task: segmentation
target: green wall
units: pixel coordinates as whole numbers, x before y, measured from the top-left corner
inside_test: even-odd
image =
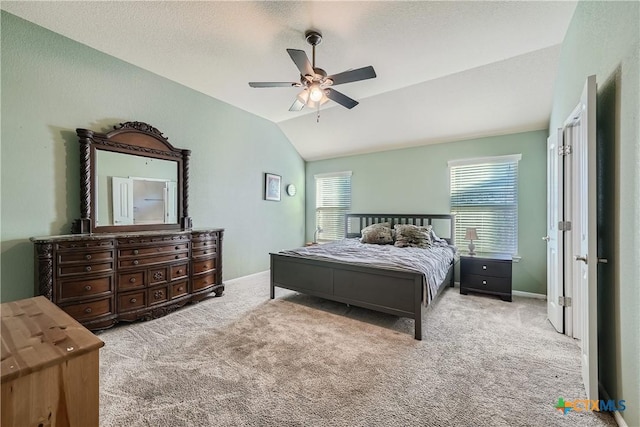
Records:
[[[599,197],[604,201],[598,214],[598,256],[608,258],[609,264],[599,266],[598,303],[599,381],[611,398],[627,400],[627,410],[622,414],[628,426],[640,426],[640,192],[640,2],[600,2],[580,1],[577,6],[563,43],[558,74],[555,85],[550,130],[559,127],[577,104],[587,76],[595,74],[598,86],[597,117],[597,143],[600,157],[598,162],[600,191]]]
[[[1,300],[8,301],[33,296],[33,248],[28,237],[68,233],[74,219],[79,217],[79,149],[75,129],[79,127],[108,132],[112,126],[124,121],[144,121],[160,129],[174,146],[191,150],[190,181],[190,214],[196,227],[225,227],[223,272],[225,280],[269,269],[269,251],[302,245],[304,232],[304,162],[281,131],[275,124],[44,29],[3,11],[1,17],[1,178]],[[302,190],[294,198],[284,195],[281,202],[263,201],[263,172],[277,173],[283,177],[283,184],[293,183]]]
[[[306,176],[307,206],[306,210],[307,240],[312,240],[315,227],[315,190],[314,175],[320,173],[352,170],[352,213],[450,213],[450,208],[448,160],[522,153],[522,159],[519,164],[519,255],[523,258],[513,266],[514,279],[513,286],[515,290],[542,294],[546,294],[546,246],[541,239],[546,233],[546,131],[530,132],[431,145],[318,161],[307,163]],[[459,247],[465,242],[458,242]]]

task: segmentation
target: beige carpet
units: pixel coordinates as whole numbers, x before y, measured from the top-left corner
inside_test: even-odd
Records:
[[[579,348],[574,340],[556,333],[546,320],[545,302],[515,297],[511,304],[492,297],[460,295],[457,288],[448,289],[424,317],[424,341],[413,340],[413,321],[277,289],[275,301],[268,300],[268,272],[228,282],[225,295],[188,306],[166,317],[152,321],[120,326],[98,334],[106,343],[101,352],[101,426],[446,426],[615,426],[611,415],[573,412],[564,415],[554,407],[559,397],[569,400],[585,398],[579,370]]]

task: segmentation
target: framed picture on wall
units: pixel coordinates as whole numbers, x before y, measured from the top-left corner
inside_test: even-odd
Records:
[[[264,196],[265,200],[277,201],[281,201],[281,176],[275,174],[269,173],[265,173],[265,194]]]

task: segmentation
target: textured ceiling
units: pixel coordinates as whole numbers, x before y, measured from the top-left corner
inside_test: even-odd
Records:
[[[573,1],[550,2],[526,1],[492,2],[398,2],[386,1],[354,2],[278,2],[144,1],[122,2],[19,2],[1,1],[0,8],[77,41],[277,123],[304,159],[311,160],[475,137],[546,128],[549,117],[560,46],[576,5]],[[330,101],[322,107],[318,124],[315,111],[288,112],[299,88],[250,89],[248,81],[297,81],[300,75],[285,49],[304,49],[311,56],[311,49],[303,37],[307,29],[321,30],[324,39],[316,49],[316,64],[331,74],[372,64],[378,78],[341,85],[335,88],[361,103],[350,111]]]

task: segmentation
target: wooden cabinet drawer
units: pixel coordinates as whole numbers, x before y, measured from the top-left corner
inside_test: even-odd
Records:
[[[119,259],[118,264],[120,268],[134,267],[146,265],[151,265],[159,263],[173,261],[183,259],[188,259],[188,252],[184,252],[180,253],[171,254],[156,256],[143,258],[139,258]]]
[[[145,271],[138,271],[130,273],[118,275],[118,290],[127,290],[139,288],[145,285],[144,279]]]
[[[189,272],[188,265],[187,263],[183,264],[173,265],[170,268],[170,281],[178,279],[187,277]]]
[[[206,272],[212,270],[216,268],[216,260],[214,259],[208,259],[204,260],[198,261],[193,262],[193,274],[196,274]]]
[[[465,259],[464,264],[464,272],[468,274],[484,275],[496,277],[510,277],[512,267],[510,261],[502,261],[478,259]]]
[[[178,243],[170,245],[156,246],[152,246],[133,248],[122,249],[118,251],[118,255],[120,258],[135,257],[145,255],[149,255],[167,253],[173,253],[176,251],[185,251],[189,249],[189,244],[185,242],[186,243]]]
[[[192,256],[195,258],[204,257],[202,256],[207,256],[209,257],[214,256],[217,254],[216,250],[218,250],[214,247],[212,248],[196,249],[192,250]]]
[[[58,263],[61,264],[70,263],[85,262],[98,262],[113,259],[114,251],[88,252],[90,251],[75,251],[71,252],[58,252]]]
[[[151,289],[147,290],[147,298],[149,306],[167,301],[169,297],[168,294],[168,285],[163,287],[158,287]]]
[[[148,275],[148,285],[155,285],[165,283],[168,281],[169,273],[169,266],[162,266],[164,267],[159,267],[149,270]]]
[[[113,312],[112,302],[112,298],[101,299],[101,300],[79,303],[78,304],[63,306],[63,310],[76,319],[80,321],[109,314]]]
[[[118,302],[118,307],[120,312],[129,311],[145,307],[147,302],[145,301],[146,295],[145,291],[140,291],[138,292],[128,293],[119,295]]]
[[[511,278],[474,275],[470,274],[461,277],[461,283],[464,283],[464,288],[470,289],[474,289],[488,292],[503,293],[511,293]]]
[[[61,302],[70,299],[95,296],[104,293],[109,293],[113,291],[113,276],[108,276],[99,278],[92,279],[70,280],[60,281],[60,295],[59,299]]]
[[[184,282],[180,282],[178,283],[172,284],[171,288],[172,290],[171,294],[171,298],[176,298],[181,296],[187,294],[188,290],[188,283],[189,282],[185,281]]]
[[[215,284],[215,274],[213,273],[203,275],[199,276],[192,279],[193,291],[199,290]]]
[[[192,248],[195,249],[207,249],[212,250],[215,252],[218,247],[218,239],[212,239],[210,240],[206,240],[194,241],[193,244]]]
[[[80,274],[95,273],[103,273],[113,271],[113,262],[104,262],[106,263],[86,264],[79,265],[61,266],[58,269],[58,276],[67,276]]]

